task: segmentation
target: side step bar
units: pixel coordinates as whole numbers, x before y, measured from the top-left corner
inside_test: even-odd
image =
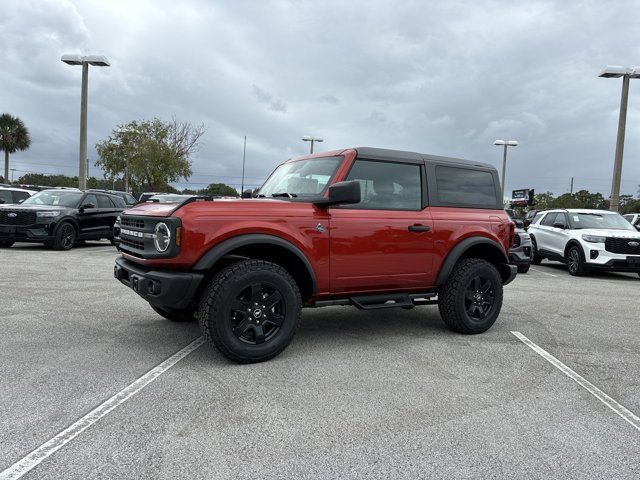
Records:
[[[405,308],[409,309],[419,305],[433,305],[439,303],[435,299],[438,293],[432,292],[426,292],[424,293],[413,293],[415,294],[403,293],[357,296],[341,299],[316,301],[314,305],[316,307],[353,305],[362,310],[371,310],[393,308]]]

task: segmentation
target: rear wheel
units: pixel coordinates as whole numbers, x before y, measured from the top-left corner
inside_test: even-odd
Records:
[[[586,267],[583,253],[581,248],[576,245],[570,247],[567,253],[566,258],[567,267],[569,272],[572,276],[580,276],[584,275],[587,271]]]
[[[185,322],[194,320],[195,318],[192,311],[185,309],[175,309],[167,307],[163,308],[152,305],[150,305],[153,310],[161,316],[171,321],[176,322]]]
[[[76,241],[76,232],[74,226],[68,222],[64,222],[57,229],[54,241],[52,245],[55,250],[67,250],[71,249],[74,245]]]
[[[489,329],[497,319],[502,306],[503,288],[501,276],[494,265],[485,260],[471,258],[462,260],[457,263],[439,295],[439,309],[442,319],[448,327],[457,332],[467,334],[474,334],[481,333]]]
[[[11,247],[14,243],[13,241],[0,241],[0,248],[7,248]]]
[[[217,274],[210,282],[200,301],[198,316],[202,332],[206,339],[230,360],[240,363],[251,363],[269,360],[279,354],[288,346],[300,322],[302,304],[301,297],[297,284],[288,272],[278,265],[263,260],[245,260],[229,266]]]

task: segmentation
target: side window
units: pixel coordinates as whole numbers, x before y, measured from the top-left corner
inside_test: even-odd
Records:
[[[536,214],[535,214],[531,222],[533,224],[538,223],[538,222],[541,218],[543,214],[542,213],[538,213]]]
[[[96,209],[98,205],[98,202],[96,196],[97,195],[91,194],[87,195],[86,196],[82,203],[83,207],[85,205],[92,204]]]
[[[554,219],[554,224],[557,223],[564,225],[565,228],[568,227],[568,222],[566,214],[561,212],[562,213],[558,213],[555,220]]]
[[[367,160],[356,160],[346,180],[350,181],[357,180],[361,185],[361,202],[349,208],[358,208],[380,210],[421,210],[422,204],[420,165],[399,163],[371,161]]]
[[[8,190],[0,190],[0,204],[5,204],[3,203],[9,204],[13,203],[13,201],[12,192]]]
[[[114,207],[113,203],[110,200],[107,196],[103,195],[97,195],[97,198],[98,202],[97,207],[103,209],[113,209]]]
[[[555,220],[557,216],[557,212],[553,212],[546,214],[546,215],[541,222],[541,225],[552,227]]]
[[[469,205],[485,207],[494,207],[499,203],[493,176],[489,171],[477,170],[468,168],[454,167],[439,165],[436,168],[436,174],[437,194],[438,200],[444,204],[461,205]]]
[[[125,209],[126,207],[125,201],[120,197],[114,196],[113,196],[109,198],[114,204],[116,208],[121,209]]]
[[[22,200],[26,200],[30,196],[27,192],[15,191],[13,193],[14,203],[18,203]]]

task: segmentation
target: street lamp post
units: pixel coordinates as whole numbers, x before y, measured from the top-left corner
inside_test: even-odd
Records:
[[[625,135],[629,85],[630,78],[640,78],[640,67],[628,68],[616,66],[607,66],[598,77],[607,78],[616,78],[623,77],[621,98],[617,136],[612,183],[610,198],[610,210],[617,212],[619,207],[619,200],[622,166]]]
[[[86,189],[87,179],[87,167],[86,163],[87,155],[87,113],[88,91],[88,73],[89,65],[96,66],[109,66],[110,64],[106,57],[99,55],[89,55],[85,56],[77,55],[63,55],[60,60],[69,65],[82,65],[82,71],[81,104],[80,129],[79,164],[79,188],[83,190]]]
[[[504,146],[503,155],[503,161],[501,183],[502,194],[504,198],[505,190],[505,180],[506,170],[507,150],[509,146],[514,147],[518,146],[518,141],[514,140],[507,140],[509,141],[501,140],[495,140],[493,145]]]
[[[312,136],[305,136],[301,139],[304,141],[310,142],[310,153],[313,154],[314,147],[314,143],[317,142],[323,142],[323,139],[321,138],[316,137]]]

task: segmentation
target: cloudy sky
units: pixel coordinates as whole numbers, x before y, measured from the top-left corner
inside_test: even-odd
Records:
[[[506,190],[529,187],[560,193],[568,191],[572,175],[577,189],[588,188],[609,195],[618,115],[621,80],[597,78],[604,65],[640,66],[640,1],[446,1],[253,1],[231,0],[132,1],[2,0],[0,15],[0,109],[23,118],[32,133],[33,147],[11,158],[17,175],[26,171],[77,173],[80,69],[59,62],[63,53],[104,54],[111,60],[111,68],[91,68],[89,86],[89,155],[93,165],[97,155],[92,145],[108,136],[114,126],[131,120],[156,117],[202,123],[208,126],[200,151],[194,156],[192,188],[215,182],[240,184],[243,135],[247,135],[247,185],[259,184],[279,161],[308,152],[308,144],[299,140],[304,134],[323,136],[322,150],[354,146],[377,146],[466,158],[500,165],[502,152],[491,144],[497,138],[518,139],[520,146],[510,151]],[[623,193],[635,193],[640,182],[640,79],[631,82],[622,187]],[[91,175],[101,175],[92,165]]]

